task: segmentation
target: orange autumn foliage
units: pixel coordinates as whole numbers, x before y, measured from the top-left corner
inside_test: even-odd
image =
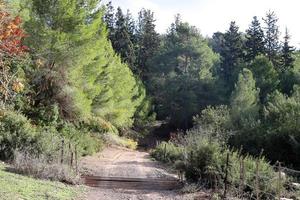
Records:
[[[4,5],[0,0],[0,99],[6,102],[14,97],[16,93],[20,93],[24,89],[24,85],[18,80],[16,76],[11,70],[11,64],[12,60],[18,59],[22,59],[22,55],[26,52],[28,48],[22,44],[22,41],[26,36],[21,26],[22,21],[19,16],[13,17],[7,12]]]
[[[11,15],[7,12],[1,9],[0,14],[0,55],[8,55],[12,56],[19,55],[23,53],[28,49],[26,46],[22,45],[22,39],[26,36],[24,32],[21,27],[22,20],[19,16],[15,17],[11,17]]]

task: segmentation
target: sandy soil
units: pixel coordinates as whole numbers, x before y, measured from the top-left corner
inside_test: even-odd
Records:
[[[83,158],[80,163],[82,172],[87,175],[103,176],[108,177],[114,176],[117,177],[145,178],[149,177],[154,178],[173,178],[177,176],[169,172],[161,165],[151,159],[148,153],[139,151],[133,151],[121,148],[109,147],[96,155]],[[170,191],[132,190],[91,188],[90,192],[87,195],[87,200],[193,200],[195,199],[200,200],[209,199],[207,193],[189,194],[183,195],[176,191]]]

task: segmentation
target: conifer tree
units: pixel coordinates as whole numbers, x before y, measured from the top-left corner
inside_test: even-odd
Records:
[[[248,30],[246,30],[246,38],[245,47],[247,52],[246,57],[246,61],[251,61],[257,56],[265,53],[265,46],[264,37],[264,33],[256,16],[254,16],[250,26]]]
[[[110,122],[118,128],[128,127],[132,125],[135,112],[142,102],[145,96],[139,94],[139,86],[133,74],[126,64],[122,63],[120,57],[115,54],[111,44],[108,40],[108,36],[106,25],[103,20],[104,10],[97,5],[98,1],[92,0],[87,0],[83,5],[81,0],[68,0],[54,1],[32,0],[31,14],[31,20],[26,23],[26,29],[31,36],[27,42],[32,49],[33,55],[39,59],[44,61],[39,70],[36,77],[35,82],[37,89],[36,93],[47,96],[37,98],[36,104],[43,106],[51,105],[55,103],[59,105],[59,109],[64,116],[72,117],[73,120],[81,120],[90,117],[100,117]],[[45,82],[49,84],[44,85]]]
[[[135,59],[135,55],[134,48],[129,31],[128,23],[127,23],[124,15],[120,7],[118,7],[117,10],[115,23],[114,36],[112,42],[114,50],[121,56],[123,62],[127,63],[133,70],[134,67]]]
[[[269,61],[267,57],[266,57],[262,55],[256,57],[250,65],[249,69],[252,71],[256,84],[257,87],[260,88],[260,99],[262,103],[265,103],[268,95],[269,94],[273,92],[278,88],[279,84],[279,77],[277,71],[276,71],[274,66],[271,61]]]
[[[294,55],[295,49],[294,47],[290,45],[290,36],[287,29],[286,28],[284,39],[284,41],[282,45],[280,55],[280,75],[281,91],[285,94],[289,94],[291,93],[294,86],[297,82],[297,80],[294,72],[298,70],[294,69],[295,60]]]
[[[266,53],[268,57],[269,60],[273,63],[276,68],[276,70],[279,70],[279,54],[280,48],[279,37],[280,33],[279,32],[278,19],[275,13],[275,12],[270,11],[266,14],[266,18],[262,19],[265,23],[265,28],[264,26],[265,32],[265,43]]]
[[[125,16],[126,28],[127,26],[129,37],[130,35],[130,39],[134,46],[135,46],[137,42],[136,33],[136,24],[132,16],[132,15],[128,9],[127,12]]]
[[[106,10],[104,15],[103,18],[106,24],[108,31],[108,35],[110,36],[108,36],[111,41],[114,39],[114,31],[115,19],[114,8],[111,1],[106,4]]]
[[[240,74],[239,73],[237,84],[236,82],[235,88],[232,94],[231,101],[231,106],[233,121],[237,123],[239,127],[250,127],[254,125],[255,125],[257,117],[258,117],[259,105],[258,107],[259,101],[259,89],[256,89],[255,82],[253,78],[252,72],[248,69],[244,68]]]
[[[222,52],[224,49],[225,38],[224,37],[224,33],[219,32],[215,32],[217,33],[214,33],[211,40],[210,39],[210,44],[213,50],[217,53],[222,54]]]
[[[141,76],[142,80],[146,80],[150,69],[149,70],[150,67],[148,62],[154,57],[156,52],[157,52],[159,45],[159,35],[156,31],[155,28],[155,24],[154,13],[150,10],[148,10],[142,9],[139,13],[137,28],[137,60],[136,64],[139,70],[140,78]]]
[[[204,108],[213,97],[214,91],[211,89],[213,82],[212,72],[215,65],[218,60],[218,56],[209,48],[206,40],[204,39],[196,28],[185,23],[176,18],[175,23],[172,24],[167,35],[164,37],[163,44],[158,54],[153,61],[148,83],[149,90],[150,90],[157,105],[156,111],[159,119],[170,118],[170,125],[174,128],[188,129],[192,124],[192,116],[198,112],[202,108]]]
[[[290,36],[287,29],[286,29],[285,33],[283,47],[282,45],[281,52],[281,71],[284,72],[293,68],[293,65],[295,60],[293,56],[295,49],[293,46],[290,46]]]
[[[225,33],[224,40],[225,38],[224,44],[224,48],[221,52],[222,59],[221,70],[221,76],[227,86],[227,88],[230,92],[234,88],[234,84],[237,80],[238,74],[239,73],[241,69],[241,65],[243,64],[243,56],[244,58],[243,48],[244,46],[241,34],[239,31],[239,27],[237,26],[235,22],[231,22],[230,25],[229,30]]]

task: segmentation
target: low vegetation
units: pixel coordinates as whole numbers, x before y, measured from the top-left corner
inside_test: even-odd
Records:
[[[34,199],[39,200],[46,200],[51,199],[68,200],[77,198],[84,193],[85,190],[84,187],[75,187],[58,182],[52,181],[43,180],[39,180],[25,176],[17,174],[7,171],[8,166],[2,163],[0,165],[0,198],[3,199],[17,200],[21,199],[28,200]]]
[[[128,148],[134,150],[137,148],[138,144],[137,142],[132,139],[124,138],[126,137],[121,137],[116,134],[104,134],[103,138],[106,144],[110,145],[114,145],[123,147]]]
[[[50,162],[45,158],[43,156],[35,157],[27,153],[25,153],[15,152],[14,156],[14,160],[12,166],[12,171],[21,174],[40,179],[56,181],[58,181],[73,185],[81,183],[81,179],[78,173],[76,173],[75,169],[71,168],[69,165],[65,164],[60,164],[56,162]]]
[[[266,177],[260,183],[260,190],[271,194],[276,194],[276,184],[269,184],[276,179],[276,174],[271,165],[263,158],[258,160],[251,156],[244,156],[240,154],[240,152],[227,150],[229,149],[221,146],[214,140],[210,140],[200,132],[194,130],[184,138],[184,142],[180,143],[162,143],[153,150],[152,156],[159,160],[173,164],[174,168],[183,171],[187,180],[189,181],[198,183],[203,186],[208,187],[215,187],[217,184],[220,188],[224,187],[224,179],[227,169],[228,171],[228,181],[234,186],[239,186],[240,176],[240,161],[243,160],[244,164],[244,169],[247,175],[245,177],[244,184],[253,187],[249,192],[254,192],[252,189],[254,188],[256,179],[256,162],[259,162],[259,172],[262,177]],[[181,160],[184,164],[178,169],[178,160]],[[229,155],[229,162],[227,165],[227,155]]]

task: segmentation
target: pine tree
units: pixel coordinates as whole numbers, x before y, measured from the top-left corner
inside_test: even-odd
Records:
[[[295,49],[294,47],[290,46],[290,36],[287,29],[286,28],[285,34],[284,41],[283,45],[281,49],[281,71],[284,72],[285,72],[292,69],[295,60],[293,56]]]
[[[238,74],[239,73],[241,69],[241,65],[243,64],[243,59],[244,55],[243,50],[243,46],[244,46],[241,34],[239,31],[239,27],[237,26],[235,22],[231,22],[229,30],[225,33],[224,40],[225,38],[224,44],[224,48],[221,52],[222,59],[221,70],[221,76],[227,86],[227,88],[230,92],[234,88],[234,84],[237,80]]]
[[[287,29],[286,30],[283,45],[282,45],[280,54],[280,75],[281,91],[285,94],[289,94],[291,93],[294,86],[297,82],[295,78],[295,74],[294,65],[295,60],[294,55],[295,49],[294,47],[290,45],[290,36]]]
[[[246,30],[247,36],[246,34],[246,38],[245,47],[247,52],[246,57],[246,61],[251,61],[257,56],[261,54],[263,55],[265,52],[265,46],[264,37],[264,33],[256,16],[254,16],[250,26],[248,30]]]
[[[278,19],[275,13],[271,11],[270,11],[266,14],[266,18],[262,19],[265,23],[265,28],[264,26],[265,32],[265,43],[266,53],[268,57],[269,60],[273,63],[276,68],[276,70],[278,70],[279,64],[279,53],[280,49],[279,36],[280,35],[279,30],[278,23]]]
[[[215,32],[217,33],[214,33],[211,40],[210,39],[210,44],[213,50],[217,53],[222,54],[222,52],[224,48],[225,39],[224,37],[224,33],[219,32]]]
[[[106,4],[106,11],[103,17],[104,20],[106,24],[109,34],[108,38],[112,41],[114,38],[114,27],[115,25],[114,8],[111,1]]]
[[[159,35],[156,31],[155,28],[155,24],[154,13],[150,10],[148,10],[142,9],[139,13],[137,28],[137,60],[136,64],[138,68],[139,73],[142,80],[146,80],[150,69],[149,63],[148,62],[154,57],[156,52],[157,52],[160,42]]]
[[[83,120],[92,117],[96,117],[103,118],[119,128],[130,127],[133,123],[133,118],[144,97],[139,94],[140,87],[133,74],[127,65],[121,62],[121,58],[115,54],[111,44],[108,40],[108,35],[106,25],[103,20],[104,11],[100,8],[98,9],[97,1],[93,0],[86,1],[83,5],[81,0],[64,0],[56,1],[32,0],[31,14],[31,20],[27,22],[25,26],[28,33],[31,37],[27,41],[33,52],[33,56],[38,58],[44,61],[38,72],[34,82],[37,89],[36,93],[43,96],[37,97],[34,106],[48,106],[57,103],[62,114],[73,120]]]
[[[114,49],[121,57],[123,62],[127,63],[134,71],[135,55],[134,48],[129,31],[125,17],[120,7],[118,7],[116,15],[116,20],[114,33],[114,37],[112,41],[112,44]]]
[[[270,62],[266,56],[260,55],[255,58],[251,64],[249,68],[252,72],[256,82],[256,86],[261,89],[260,90],[260,99],[262,103],[265,103],[268,95],[269,94],[273,92],[278,88],[279,84],[279,79],[277,71],[276,71],[274,66],[271,61]]]
[[[231,100],[232,116],[234,122],[238,124],[239,127],[245,128],[254,126],[256,122],[256,120],[258,116],[259,106],[258,107],[259,101],[259,89],[256,89],[255,82],[253,78],[252,72],[248,69],[244,68],[240,74],[239,73],[237,84],[236,82],[235,88],[232,94]]]
[[[137,42],[136,31],[136,25],[131,13],[130,12],[128,9],[127,12],[125,16],[126,28],[127,26],[129,37],[130,35],[130,39],[134,46],[135,46]]]
[[[218,60],[218,56],[209,48],[206,40],[204,39],[196,28],[185,23],[176,18],[176,22],[172,24],[167,34],[163,39],[161,48],[158,54],[153,61],[150,73],[149,80],[147,81],[149,89],[157,105],[156,111],[159,119],[170,118],[170,125],[175,129],[180,128],[185,130],[191,127],[192,123],[192,116],[207,105],[209,101],[213,99],[214,93],[212,87],[213,83],[212,72],[215,65]]]

